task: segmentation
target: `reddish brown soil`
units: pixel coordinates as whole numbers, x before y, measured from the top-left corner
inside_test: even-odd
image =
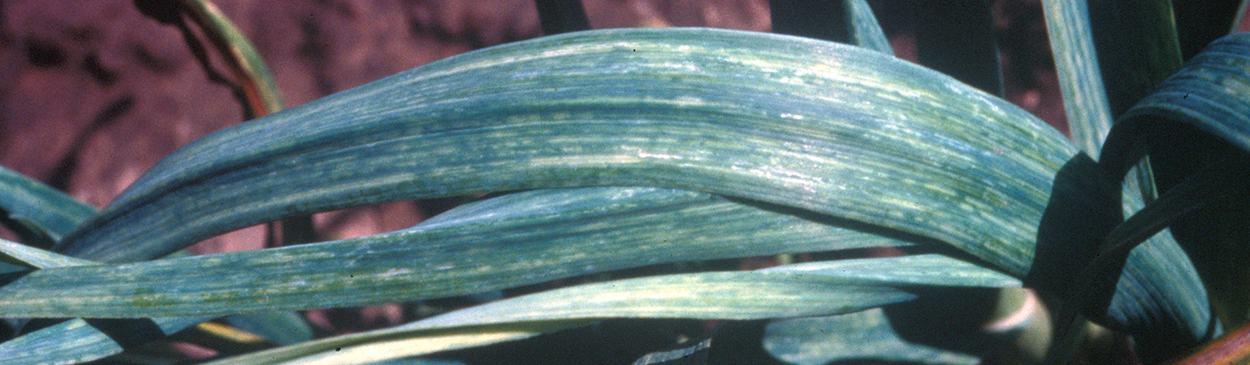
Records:
[[[98,207],[106,204],[160,158],[185,143],[243,119],[241,106],[224,85],[210,83],[177,29],[142,16],[129,1],[7,0],[0,2],[0,165],[40,179]],[[536,10],[530,0],[454,1],[384,0],[221,0],[216,2],[250,37],[270,67],[288,107],[294,106],[423,64],[477,48],[540,36]],[[994,7],[1007,69],[1007,98],[1059,126],[1064,120],[1038,0],[999,0]],[[767,31],[770,27],[766,0],[586,0],[587,12],[595,28],[650,26],[702,26]],[[427,215],[417,204],[403,202],[319,215],[316,220],[324,239],[357,236],[403,228]],[[197,253],[258,248],[263,244],[263,230],[252,227],[195,246]],[[904,58],[909,54],[906,28],[894,33],[893,41]],[[391,322],[398,320],[393,309],[366,312]]]

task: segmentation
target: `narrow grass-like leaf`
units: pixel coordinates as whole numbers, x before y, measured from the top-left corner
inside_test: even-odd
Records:
[[[0,239],[0,254],[6,258],[1,261],[6,261],[10,263],[39,269],[57,267],[64,267],[90,265],[97,264],[91,261],[80,259],[55,253]]]
[[[1050,42],[1063,98],[1070,136],[1089,156],[1098,156],[1104,139],[1112,124],[1113,120],[1104,82],[1099,64],[1088,13],[1088,3],[1083,1],[1048,0],[1043,2]]]
[[[0,357],[12,364],[39,363],[73,363],[92,360],[121,351],[121,347],[98,327],[84,324],[80,319],[57,324],[0,344]],[[311,330],[302,319],[290,312],[235,315],[227,318],[235,324],[253,324],[251,330],[278,344],[288,344],[309,340],[312,336]],[[25,266],[43,268],[81,266],[98,264],[93,262],[53,253],[0,239],[0,254]],[[195,317],[191,318],[169,318],[155,319],[153,323],[166,334],[172,334],[211,318]],[[58,345],[52,346],[41,345],[50,338]]]
[[[19,219],[32,223],[56,241],[68,234],[80,223],[96,213],[96,209],[42,183],[0,166],[0,193],[0,212],[7,213],[10,219]]]
[[[224,359],[208,363],[212,365],[254,365],[300,364],[341,365],[368,363],[403,357],[419,356],[437,352],[483,346],[503,342],[519,340],[543,334],[592,324],[597,321],[584,319],[512,323],[446,328],[420,329],[398,332],[399,334],[371,332],[341,336]]]
[[[1128,112],[1112,132],[1103,153],[1104,165],[1116,176],[1148,151],[1150,159],[1157,162],[1156,175],[1161,190],[1170,189],[1184,179],[1220,159],[1231,156],[1243,164],[1250,148],[1250,79],[1245,75],[1250,69],[1250,36],[1243,33],[1221,38],[1189,62],[1186,67],[1162,84],[1158,90]],[[1243,227],[1250,221],[1250,214],[1244,197],[1226,200],[1178,221],[1172,229],[1194,259],[1206,282],[1217,296],[1216,305],[1221,309],[1226,325],[1237,325],[1250,317],[1250,297],[1244,289],[1250,282],[1250,278],[1239,263],[1250,259],[1250,251],[1244,250],[1244,243],[1250,239]]]
[[[8,317],[43,316],[94,316],[117,317],[191,315],[344,306],[475,293],[586,274],[659,263],[904,244],[894,240],[840,228],[699,193],[659,189],[587,188],[516,193],[468,206],[405,231],[334,242],[90,268],[55,268],[33,271],[0,288],[0,315]]]
[[[843,0],[843,6],[847,9],[848,23],[850,27],[850,39],[853,44],[887,54],[893,55],[894,53],[886,36],[880,24],[873,13],[871,8],[866,0]]]
[[[423,222],[415,229],[422,231],[460,232],[468,239],[491,240],[503,244],[514,241],[525,242],[527,236],[499,239],[510,232],[525,232],[532,237],[564,237],[552,243],[577,242],[592,244],[600,239],[620,241],[615,244],[586,248],[598,256],[588,260],[607,260],[619,250],[623,261],[610,266],[583,266],[570,272],[556,273],[557,277],[677,260],[705,258],[721,258],[782,253],[908,244],[901,241],[834,228],[818,222],[767,210],[765,206],[749,206],[702,194],[674,190],[625,188],[591,188],[567,190],[545,190],[511,194],[462,206]],[[109,354],[117,348],[108,337],[90,327],[66,327],[62,333],[49,328],[0,345],[0,358],[14,358],[29,353],[43,354],[48,362],[54,359],[90,359]],[[204,320],[200,319],[157,318],[163,327],[182,329]],[[404,247],[403,236],[373,237],[381,245]],[[329,263],[325,266],[309,265],[304,270],[326,272],[325,267],[341,267],[343,263]],[[551,235],[534,234],[534,227],[548,227]],[[301,262],[302,256],[290,256],[276,262]],[[541,241],[515,247],[522,250],[533,245],[542,246]],[[456,248],[452,246],[443,258],[454,256]],[[620,232],[612,233],[612,227],[624,227]],[[390,251],[373,254],[384,258]],[[441,243],[425,250],[441,249]],[[473,241],[467,241],[461,249],[471,246]],[[748,223],[733,229],[738,221]],[[693,256],[682,254],[687,251],[698,253]],[[407,262],[397,268],[413,267]],[[191,272],[198,272],[200,268],[188,267]]]
[[[893,283],[913,284],[935,282],[939,285],[1009,285],[1018,284],[1004,275],[957,260],[934,255],[919,257],[884,258],[784,266],[753,272],[687,274],[615,281],[571,287],[495,302],[442,315],[399,327],[305,343],[229,359],[215,365],[321,359],[327,364],[341,364],[355,359],[337,350],[356,349],[355,356],[414,356],[428,352],[413,353],[402,350],[423,342],[440,343],[442,338],[427,338],[441,330],[470,326],[488,326],[479,328],[467,327],[469,331],[482,331],[488,340],[494,340],[497,324],[505,324],[505,328],[538,325],[597,318],[661,318],[750,319],[810,316],[820,312],[846,313],[906,298],[907,294],[887,289]],[[944,267],[952,274],[945,280],[925,280],[926,270],[897,270],[915,264],[924,267]],[[855,294],[859,299],[844,301],[847,290],[874,294]],[[1002,279],[986,281],[985,277],[998,277]],[[443,346],[434,345],[439,350],[449,349]]]
[[[206,137],[170,156],[124,193],[114,205],[60,246],[68,253],[115,262],[153,257],[227,230],[288,216],[392,200],[530,188],[593,185],[658,185],[743,197],[834,216],[847,222],[939,240],[971,253],[1014,275],[1023,275],[1029,265],[1035,230],[1055,169],[1075,151],[1059,134],[1018,108],[943,76],[876,52],[807,39],[745,32],[701,29],[624,29],[577,33],[512,44],[459,56]],[[1171,286],[1166,280],[1130,278],[1149,288]],[[1146,274],[1172,262],[1141,261]]]
[[[1071,135],[1080,147],[1092,156],[1098,156],[1116,113],[1144,96],[1150,88],[1178,66],[1179,57],[1175,52],[1175,26],[1165,14],[1170,12],[1170,5],[1159,1],[1145,2],[1137,9],[1119,9],[1110,1],[1083,2],[1045,1],[1044,8]],[[1128,266],[1117,284],[1117,290],[1105,319],[1097,321],[1144,338],[1154,336],[1172,336],[1176,333],[1187,333],[1189,338],[1169,337],[1177,342],[1193,343],[1208,335],[1212,322],[1206,294],[1188,257],[1179,249],[1170,232],[1164,231],[1130,254]],[[1126,214],[1142,207],[1141,196],[1135,190],[1153,191],[1153,182],[1133,178],[1125,195]],[[1145,33],[1123,32],[1124,27],[1108,26],[1097,22],[1122,16],[1112,23],[1125,22],[1147,24],[1133,29],[1150,28]],[[1154,261],[1153,269],[1144,270],[1134,261]],[[1132,59],[1132,61],[1113,64],[1107,59]],[[1104,67],[1116,68],[1115,72],[1105,73]],[[1120,11],[1138,11],[1120,15]],[[1119,80],[1131,76],[1133,80]],[[1167,317],[1172,321],[1158,321]]]
[[[175,152],[124,193],[113,206],[61,246],[68,253],[112,262],[152,257],[227,230],[291,215],[393,200],[529,188],[589,185],[651,185],[698,190],[765,201],[942,240],[1018,274],[1025,271],[1036,221],[1048,193],[1049,177],[1073,151],[1062,136],[1022,110],[941,75],[873,51],[795,37],[710,29],[621,29],[577,33],[512,44],[462,55],[278,114],[216,133]]]
[[[75,364],[94,360],[118,353],[129,347],[138,346],[152,340],[152,338],[134,339],[134,335],[141,337],[149,333],[136,331],[134,327],[118,327],[116,322],[101,322],[94,320],[77,318],[58,323],[23,335],[0,344],[0,358],[4,359],[6,364]],[[146,321],[146,329],[158,331],[163,335],[169,335],[214,318],[215,317],[193,317],[191,318],[169,318],[141,319],[136,321]],[[111,339],[105,332],[119,336]]]
[[[924,255],[906,256],[887,259],[855,259],[787,265],[761,270],[765,272],[780,272],[831,275],[846,279],[850,282],[881,283],[903,286],[918,285],[1004,288],[1020,286],[1020,281],[1008,275],[979,267],[967,262],[939,255]]]
[[[225,15],[215,4],[205,0],[180,1],[188,17],[203,29],[203,33],[215,49],[222,54],[223,59],[230,69],[242,94],[242,101],[249,118],[262,116],[274,113],[283,109],[284,105],[273,78],[260,54],[245,35]]]
[[[892,363],[933,364],[980,364],[980,359],[974,356],[952,352],[909,342],[903,339],[892,329],[889,319],[881,309],[872,309],[861,312],[827,317],[802,318],[777,321],[766,326],[763,346],[770,354],[787,363],[798,365],[814,365],[871,360]]]
[[[571,287],[515,298],[454,312],[395,328],[322,340],[241,356],[216,364],[293,363],[342,364],[418,355],[461,347],[476,346],[498,341],[498,328],[532,327],[536,324],[583,324],[587,319],[610,318],[687,318],[710,319],[753,319],[818,315],[822,313],[842,313],[909,299],[911,295],[895,290],[865,286],[838,285],[838,281],[829,276],[770,273],[735,272],[676,275],[624,280]],[[438,335],[448,329],[459,329],[453,343]],[[465,337],[480,343],[461,342]]]
[[[1092,156],[1097,156],[1114,120],[1129,107],[1145,96],[1161,81],[1179,68],[1181,62],[1175,27],[1172,19],[1170,2],[1151,0],[1128,6],[1117,6],[1116,1],[1044,1],[1044,9],[1071,136],[1084,151]],[[1135,29],[1125,33],[1123,29]]]

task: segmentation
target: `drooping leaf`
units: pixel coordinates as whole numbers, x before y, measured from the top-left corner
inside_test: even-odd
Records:
[[[498,329],[567,323],[581,324],[586,318],[661,318],[748,319],[810,316],[820,312],[845,313],[905,298],[910,295],[887,289],[892,283],[916,284],[933,282],[939,285],[1018,285],[1007,276],[953,259],[931,255],[912,258],[884,258],[784,266],[752,272],[687,274],[615,281],[570,287],[499,301],[446,314],[398,327],[300,344],[233,358],[214,364],[299,362],[322,361],[326,364],[338,364],[358,360],[357,356],[413,356],[434,351],[415,345],[430,346],[437,350],[451,349],[442,345],[447,340],[433,336],[445,330],[461,328],[469,333],[482,332],[483,344],[495,340]],[[947,269],[946,279],[924,279],[932,273],[923,269],[907,271],[914,266]],[[846,290],[871,292],[878,294],[845,296]],[[457,347],[477,345],[457,342]],[[508,338],[515,339],[536,331]]]
[[[462,206],[423,222],[414,231],[460,232],[467,239],[461,249],[470,249],[477,240],[492,240],[505,247],[511,242],[524,242],[517,250],[548,245],[543,242],[528,242],[526,237],[559,238],[549,243],[555,247],[568,242],[581,242],[584,251],[596,254],[590,260],[608,260],[619,251],[623,258],[611,266],[576,266],[571,272],[558,272],[535,280],[606,270],[623,265],[627,267],[685,259],[736,257],[802,251],[812,251],[908,244],[901,241],[831,227],[820,222],[768,210],[766,206],[753,206],[732,202],[709,195],[665,189],[622,189],[595,188],[585,189],[536,191],[507,195]],[[43,359],[89,359],[106,355],[119,348],[103,333],[79,326],[57,333],[50,328],[0,344],[0,358],[12,358],[29,353],[43,354]],[[167,328],[187,328],[205,319],[157,318]],[[402,233],[371,238],[384,247],[404,247]],[[300,262],[304,257],[278,255],[274,263]],[[326,266],[308,265],[304,269],[324,273],[326,267],[343,267],[341,262]],[[390,256],[393,251],[373,253],[373,258],[403,259]],[[348,248],[357,240],[341,243],[321,243],[317,245],[342,245]],[[449,248],[443,259],[455,257],[456,250]],[[520,236],[508,237],[507,232],[525,232]],[[434,246],[425,250],[441,249],[440,242],[433,242]],[[190,265],[186,269],[198,273],[201,268]],[[597,245],[597,240],[608,240],[609,246]],[[580,249],[565,252],[578,257]],[[546,235],[533,227],[547,227]],[[367,275],[356,275],[360,279],[368,279]],[[696,253],[691,257],[681,252]],[[622,227],[614,233],[612,227]],[[48,341],[59,337],[63,341]]]
[[[296,363],[342,364],[424,354],[437,351],[488,344],[499,340],[499,328],[524,328],[542,325],[559,329],[586,323],[588,319],[617,317],[658,318],[744,319],[800,316],[823,312],[838,312],[910,298],[906,293],[833,285],[826,277],[747,273],[710,273],[635,279],[572,287],[506,300],[455,312],[395,328],[310,342],[247,355],[223,361],[217,364]],[[550,331],[546,329],[513,335],[509,339]],[[435,335],[448,331],[462,335],[450,339]],[[869,293],[877,293],[883,299],[873,300]]]
[[[157,0],[147,0],[136,3],[149,3],[176,2],[183,12],[188,15],[187,19],[201,28],[202,33],[207,39],[209,45],[218,52],[231,73],[234,85],[240,93],[240,102],[244,104],[245,115],[249,119],[274,113],[283,109],[284,105],[273,78],[260,54],[242,32],[213,2],[205,0],[181,1]],[[188,38],[188,45],[194,48],[199,46],[193,38]],[[203,68],[212,68],[208,60],[201,60]],[[184,32],[188,31],[185,25],[180,25]],[[216,71],[206,70],[211,73]]]
[[[614,29],[548,37],[466,54],[211,135],[177,151],[133,185],[114,205],[62,245],[65,252],[112,262],[153,257],[223,231],[285,216],[390,200],[528,188],[588,185],[656,185],[738,196],[821,213],[948,242],[1011,272],[1023,273],[1036,220],[1047,194],[1050,174],[1073,152],[1062,136],[1022,110],[935,73],[876,52],[806,39],[748,32],[701,29]]]
[[[1180,65],[1175,40],[1175,27],[1170,18],[1171,5],[1162,1],[1143,2],[1136,7],[1117,7],[1114,1],[1079,2],[1045,1],[1044,8],[1072,137],[1090,156],[1097,156],[1117,114],[1143,97],[1155,85]],[[1118,281],[1111,307],[1105,317],[1094,320],[1140,337],[1162,336],[1175,343],[1196,343],[1206,336],[1213,325],[1206,294],[1188,257],[1182,252],[1169,231],[1164,231],[1130,254],[1125,272]],[[1148,172],[1129,180],[1123,200],[1126,215],[1142,207],[1142,195],[1153,196],[1154,187]],[[1155,261],[1154,269],[1143,270],[1135,261]],[[1124,33],[1124,27],[1113,24],[1139,24],[1130,28],[1144,31]],[[1101,237],[1085,237],[1085,242],[1095,244],[1101,241]],[[1060,238],[1068,228],[1051,228]],[[1188,338],[1170,337],[1183,332]],[[1096,252],[1096,247],[1085,247],[1085,251]],[[1088,227],[1089,223],[1071,222]],[[1152,350],[1149,346],[1141,348],[1147,352]],[[1050,258],[1065,259],[1051,254]]]
[[[0,213],[7,214],[9,219],[20,220],[47,234],[52,240],[58,240],[69,233],[80,223],[96,213],[96,209],[42,183],[0,166],[0,204]]]
[[[1050,176],[1074,151],[1061,136],[1021,110],[945,77],[875,52],[807,39],[732,31],[698,29],[630,30],[584,32],[518,43],[460,56],[218,133],[190,145],[159,164],[104,213],[60,246],[67,252],[116,262],[154,257],[226,230],[287,216],[391,200],[528,188],[591,185],[658,185],[742,197],[829,215],[849,224],[946,242],[1019,276],[1027,271],[1036,224],[1049,191]],[[1125,277],[1150,292],[1167,292],[1172,277]],[[1162,261],[1137,260],[1128,264],[1140,275],[1174,263],[1176,257],[1164,254]],[[1158,315],[1187,322],[1196,316]]]
[[[1245,164],[1250,146],[1250,99],[1246,95],[1250,82],[1245,74],[1250,67],[1250,36],[1242,33],[1221,38],[1191,60],[1186,67],[1163,83],[1158,90],[1129,111],[1112,132],[1103,151],[1104,164],[1113,175],[1120,176],[1129,164],[1147,154],[1156,167],[1155,176],[1160,191],[1174,188],[1182,181],[1222,159],[1232,159],[1232,163]],[[1244,248],[1250,237],[1243,228],[1250,219],[1244,193],[1241,197],[1226,199],[1178,221],[1172,228],[1217,298],[1216,303],[1228,325],[1237,325],[1245,321],[1250,311],[1250,298],[1243,289],[1250,284],[1250,277],[1238,263],[1250,258],[1250,252]]]
[[[13,264],[25,266],[40,269],[44,268],[92,265],[97,264],[91,261],[58,254],[1,239],[0,240],[0,255],[4,256],[3,261]]]
[[[512,194],[459,208],[408,230],[353,239],[273,249],[209,255],[129,264],[35,270],[0,288],[0,314],[7,317],[80,316],[128,317],[215,314],[269,310],[347,306],[468,294],[605,271],[660,263],[905,244],[891,239],[840,228],[699,193],[661,189],[587,188],[539,191]]]

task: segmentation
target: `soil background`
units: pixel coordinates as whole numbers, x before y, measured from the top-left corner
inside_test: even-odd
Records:
[[[161,158],[187,142],[243,120],[243,109],[227,87],[210,82],[177,29],[140,15],[131,1],[35,0],[0,0],[0,165],[45,182],[95,206],[102,207]],[[531,0],[460,1],[384,0],[220,0],[214,2],[243,30],[266,60],[288,108],[430,62],[475,49],[541,36],[536,8]],[[1006,98],[1062,129],[1066,127],[1039,0],[993,0],[993,20],[999,39]],[[593,28],[656,26],[694,26],[770,31],[769,9],[767,0],[585,0],[584,4]],[[315,222],[321,239],[340,239],[405,228],[438,210],[435,204],[400,202],[316,215]],[[364,310],[351,323],[334,320],[322,312],[311,311],[308,318],[326,330],[346,330],[402,321],[404,316],[394,305]],[[253,226],[194,246],[192,251],[200,253],[255,249],[263,246],[265,230]],[[915,60],[913,35],[905,23],[886,27],[899,57]],[[877,11],[884,23],[892,17]]]

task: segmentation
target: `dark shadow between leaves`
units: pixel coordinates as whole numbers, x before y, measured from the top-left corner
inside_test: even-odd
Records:
[[[1078,275],[1098,254],[1103,238],[1123,221],[1120,185],[1103,171],[1097,163],[1084,153],[1078,153],[1057,172],[1050,199],[1039,224],[1034,261],[1023,282],[1025,286],[1039,290],[1042,294],[1062,298],[1073,298],[1081,289],[1075,283]],[[1105,298],[1096,302],[1109,304],[1119,275],[1114,275],[1099,282],[1099,290],[1091,292],[1104,294]],[[1104,306],[1098,315],[1106,313]]]

